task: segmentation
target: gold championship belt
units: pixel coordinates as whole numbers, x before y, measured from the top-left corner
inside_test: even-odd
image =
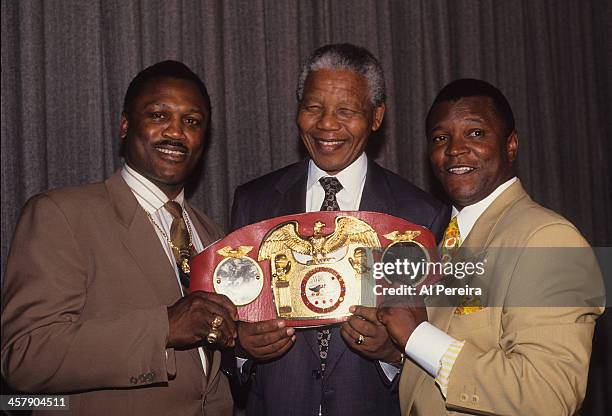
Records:
[[[384,287],[398,286],[397,282],[387,278],[375,278],[373,272],[374,262],[393,261],[393,249],[408,245],[418,250],[420,258],[429,259],[436,254],[434,237],[426,228],[386,214],[371,212],[318,211],[309,213],[278,217],[247,226],[233,232],[210,246],[191,260],[190,290],[200,290],[225,294],[237,306],[240,320],[253,322],[278,318],[284,318],[290,326],[302,327],[324,325],[344,320],[351,315],[348,308],[352,305],[376,306],[380,297],[375,286]],[[435,278],[425,275],[409,283],[414,286],[418,286]]]

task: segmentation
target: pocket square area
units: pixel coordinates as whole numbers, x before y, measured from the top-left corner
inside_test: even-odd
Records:
[[[468,296],[464,296],[461,301],[459,305],[454,312],[454,315],[467,315],[472,313],[477,312],[483,309],[482,303],[480,297]]]

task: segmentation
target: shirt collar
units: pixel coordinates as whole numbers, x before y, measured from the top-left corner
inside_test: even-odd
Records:
[[[461,239],[463,242],[467,238],[476,221],[493,202],[500,195],[509,187],[519,179],[515,176],[497,187],[494,191],[485,198],[474,204],[464,207],[460,212],[454,205],[452,208],[451,218],[457,216],[458,223]]]
[[[169,199],[163,191],[148,179],[125,163],[122,168],[121,175],[134,194],[140,204],[147,212],[151,213],[160,209]],[[181,189],[180,193],[173,199],[184,207],[184,189]]]
[[[361,187],[364,181],[367,171],[367,157],[363,151],[357,159],[344,169],[335,175],[330,175],[316,165],[312,159],[309,161],[307,187],[307,190],[318,184],[320,179],[324,177],[328,177],[332,176],[337,178],[342,185],[343,189],[352,195],[359,195],[361,192]]]

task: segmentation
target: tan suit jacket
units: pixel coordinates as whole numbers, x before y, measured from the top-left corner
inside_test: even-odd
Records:
[[[181,296],[175,273],[153,227],[120,174],[116,173],[103,183],[49,191],[36,196],[28,201],[19,220],[9,256],[4,282],[2,317],[2,345],[1,364],[2,374],[13,387],[26,392],[71,393],[69,414],[88,415],[231,415],[233,406],[226,377],[219,371],[220,353],[215,351],[209,376],[205,377],[197,350],[176,351],[165,347],[168,334],[167,306],[172,304]],[[204,245],[220,237],[220,231],[208,218],[186,205],[189,214]]]
[[[400,380],[400,401],[403,414],[432,416],[450,414],[551,415],[571,415],[577,412],[585,395],[592,337],[596,318],[603,312],[602,304],[602,281],[600,273],[588,244],[573,225],[557,214],[540,206],[531,200],[518,181],[501,194],[479,218],[461,248],[472,253],[487,253],[484,277],[488,307],[467,315],[454,315],[455,307],[442,307],[444,299],[428,299],[428,317],[432,324],[465,343],[451,371],[446,400],[432,377],[411,361],[406,361]],[[533,247],[587,247],[577,250],[539,249]],[[584,300],[598,297],[592,302]]]

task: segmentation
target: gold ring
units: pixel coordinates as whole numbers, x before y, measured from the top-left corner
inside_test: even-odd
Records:
[[[217,329],[222,325],[223,321],[223,317],[216,315],[211,323],[211,326],[212,330],[216,330]]]
[[[364,343],[365,339],[365,338],[361,333],[358,338],[355,339],[355,343],[358,345],[362,345]]]
[[[211,344],[216,343],[219,338],[220,334],[218,330],[217,329],[212,329],[207,335],[206,341]]]

